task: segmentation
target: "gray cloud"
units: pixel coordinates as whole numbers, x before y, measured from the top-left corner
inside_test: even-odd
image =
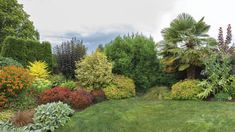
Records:
[[[75,37],[80,40],[83,40],[84,43],[88,49],[89,54],[90,53],[96,49],[99,44],[106,44],[108,43],[117,37],[117,36],[122,35],[129,33],[133,33],[136,32],[134,28],[130,26],[124,25],[126,26],[119,26],[119,28],[110,27],[109,29],[113,29],[109,31],[108,31],[104,29],[101,29],[93,33],[87,34],[85,35],[78,32],[68,32],[55,35],[48,34],[48,35],[41,36],[41,39],[44,40],[50,40],[50,43],[51,41],[53,48],[55,45],[59,45],[63,42],[71,40],[72,37]]]

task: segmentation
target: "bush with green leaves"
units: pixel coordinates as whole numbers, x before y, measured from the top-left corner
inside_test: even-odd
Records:
[[[50,80],[45,79],[41,78],[37,78],[33,81],[32,85],[32,89],[35,91],[40,93],[41,92],[47,89],[48,89],[52,88],[52,84]]]
[[[16,97],[8,100],[10,101],[8,102],[11,102],[9,108],[19,111],[17,110],[23,110],[32,109],[36,107],[37,105],[37,101],[35,95],[34,96],[33,91],[30,90],[32,89],[29,89],[25,90],[20,94]]]
[[[0,56],[0,67],[9,66],[13,66],[11,65],[19,67],[23,67],[22,64],[21,64],[17,61],[11,58],[4,57]]]
[[[127,77],[120,75],[115,75],[113,79],[112,83],[105,88],[103,90],[107,99],[119,99],[132,97],[136,95],[135,89],[135,85],[133,80]]]
[[[97,50],[98,51],[96,51],[90,55],[87,56],[79,62],[76,63],[76,67],[77,69],[75,70],[76,76],[80,85],[84,87],[86,87],[94,89],[100,89],[105,87],[111,82],[112,78],[112,64],[108,62],[107,57],[102,53]]]
[[[75,89],[77,87],[77,83],[71,80],[68,80],[63,83],[59,85],[61,86],[59,87],[65,87],[71,89]]]
[[[159,83],[159,81],[158,77],[160,77],[159,73],[160,71],[160,65],[158,57],[157,59],[156,45],[153,39],[152,38],[148,38],[143,35],[137,34],[132,34],[134,35],[129,35],[121,37],[117,37],[116,39],[105,46],[105,53],[107,56],[109,61],[112,61],[113,65],[113,73],[127,76],[131,78],[135,81],[136,86],[138,91],[144,91]]]
[[[53,75],[49,76],[49,80],[51,81],[52,85],[52,87],[55,87],[60,85],[66,81],[66,78],[61,74],[55,74],[57,75]]]
[[[152,88],[147,91],[143,97],[143,99],[150,100],[157,100],[168,99],[172,98],[170,96],[170,91],[168,87],[162,86],[156,86]]]
[[[180,81],[175,84],[172,86],[171,95],[172,99],[189,100],[193,100],[198,99],[198,94],[202,92],[203,91],[202,87],[199,86],[200,81],[196,80],[183,80],[185,81]]]
[[[18,37],[14,37],[8,36],[4,41],[2,46],[1,55],[4,57],[10,57],[19,62],[24,66],[27,66],[29,62],[33,62],[37,60],[41,60],[46,62],[48,64],[48,68],[51,69],[52,67],[52,55],[51,44],[48,42],[43,42],[41,43],[38,41],[26,39],[16,38]]]
[[[30,126],[29,125],[30,130],[49,131],[53,131],[58,128],[63,126],[70,120],[70,116],[74,113],[74,110],[71,109],[70,106],[61,102],[56,102],[58,103],[53,102],[55,103],[50,103],[43,105],[38,106],[36,109],[36,111],[33,118],[34,123]]]
[[[212,51],[211,50],[210,56],[206,57],[204,61],[205,69],[203,73],[207,78],[200,83],[200,86],[203,87],[203,90],[198,96],[203,99],[208,97],[212,95],[214,96],[218,93],[223,92],[223,93],[227,93],[232,96],[234,96],[235,94],[235,85],[233,85],[235,80],[230,74],[231,68],[231,60],[229,55],[227,54],[222,54],[224,53],[219,54]]]
[[[219,92],[221,93],[217,93],[215,96],[215,100],[220,101],[227,101],[232,99],[231,95],[230,95],[227,93]]]

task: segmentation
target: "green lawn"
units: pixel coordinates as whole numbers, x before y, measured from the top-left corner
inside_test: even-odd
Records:
[[[186,101],[151,101],[143,100],[139,98],[135,99],[131,99],[112,101],[108,101],[92,106],[81,112],[76,113],[72,118],[70,122],[64,128],[57,130],[60,132],[114,132],[157,132],[161,131],[168,132],[184,132],[193,131],[198,132],[209,131],[213,132],[216,131],[220,132],[235,131],[235,103],[226,102],[208,102]]]

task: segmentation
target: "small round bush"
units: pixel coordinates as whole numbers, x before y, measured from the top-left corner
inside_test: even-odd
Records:
[[[35,91],[40,93],[41,92],[47,89],[49,89],[53,86],[52,85],[51,81],[50,81],[46,79],[41,78],[37,78],[33,81],[32,85],[32,89]]]
[[[0,67],[11,66],[23,67],[22,64],[21,64],[17,61],[11,58],[5,57],[0,56]]]
[[[39,104],[44,104],[52,102],[57,102],[62,101],[60,102],[68,103],[68,99],[71,93],[71,90],[67,88],[58,87],[54,87],[54,88],[46,90],[40,94],[38,100]]]
[[[119,99],[131,97],[135,96],[136,92],[135,94],[135,85],[133,80],[127,77],[120,75],[115,75],[113,81],[110,85],[103,89],[103,91],[104,91],[107,98],[110,99]]]
[[[154,100],[169,99],[170,99],[170,89],[169,91],[168,87],[162,86],[156,86],[148,90],[144,96],[143,95],[143,99]]]
[[[4,96],[9,97],[14,97],[21,93],[24,89],[30,88],[32,83],[33,77],[30,75],[28,70],[20,67],[12,66],[5,66],[7,67],[2,67],[0,70],[0,91]]]
[[[84,87],[88,87],[94,89],[103,88],[105,87],[111,82],[112,78],[112,64],[108,62],[107,57],[102,53],[98,51],[96,51],[96,52],[90,55],[85,57],[84,59],[79,62],[76,63],[76,71],[75,69],[76,77],[80,85]]]
[[[69,97],[69,104],[75,109],[84,109],[92,104],[92,101],[93,99],[91,94],[83,89],[78,89],[78,90],[71,92],[70,96]]]
[[[199,99],[197,95],[203,91],[202,87],[199,86],[200,81],[196,80],[185,80],[183,81],[178,82],[172,86],[172,88],[171,95],[173,99],[179,99],[186,100],[195,99]]]
[[[65,83],[60,84],[61,87],[67,87],[65,88],[75,89],[77,87],[77,83],[73,81],[69,80],[67,81],[63,82]]]
[[[52,87],[55,87],[60,85],[66,81],[66,78],[61,74],[56,74],[58,75],[53,75],[49,76],[49,80],[52,82]]]
[[[53,102],[55,103],[50,103],[43,105],[38,106],[35,110],[37,110],[36,111],[33,118],[34,123],[31,127],[31,129],[41,131],[53,131],[58,128],[64,126],[70,119],[70,117],[74,112],[68,105],[61,102]]]

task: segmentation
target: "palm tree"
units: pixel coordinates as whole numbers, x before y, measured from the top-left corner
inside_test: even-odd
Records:
[[[175,19],[170,23],[170,27],[166,28],[162,30],[162,34],[164,39],[165,40],[161,43],[163,47],[163,61],[162,61],[166,66],[166,71],[171,72],[182,71],[186,71],[187,73],[187,78],[195,78],[196,71],[196,67],[200,67],[202,65],[201,56],[204,51],[205,47],[209,47],[214,45],[216,44],[216,40],[212,38],[211,39],[207,33],[210,28],[211,27],[204,22],[204,17],[197,21],[191,16],[189,14],[183,13],[182,13]]]

